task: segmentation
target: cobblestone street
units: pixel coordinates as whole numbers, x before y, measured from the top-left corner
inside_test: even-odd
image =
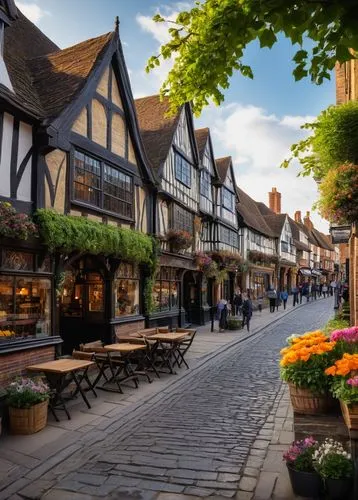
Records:
[[[281,387],[278,364],[278,354],[287,336],[323,326],[333,311],[331,300],[320,300],[294,310],[278,321],[209,360],[198,368],[190,371],[168,390],[154,395],[150,402],[114,421],[102,421],[90,427],[81,442],[72,441],[63,453],[63,460],[52,467],[49,463],[34,462],[34,469],[26,472],[26,477],[18,480],[18,487],[11,497],[0,498],[40,498],[39,491],[47,491],[42,498],[53,500],[94,498],[163,500],[199,497],[230,498],[252,498],[240,492],[244,470],[254,470],[266,452],[267,442],[260,440],[265,433],[262,429],[275,406]]]

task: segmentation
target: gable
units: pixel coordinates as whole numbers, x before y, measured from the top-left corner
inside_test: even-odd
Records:
[[[186,115],[186,108],[184,107],[181,112],[181,113],[174,136],[173,140],[173,144],[181,151],[182,151],[193,164],[195,156],[192,145],[193,143],[191,136],[191,131],[189,130],[188,121]]]
[[[213,165],[214,159],[212,156],[210,147],[209,142],[209,140],[208,140],[205,147],[202,162],[204,168],[208,171],[209,171],[212,176],[215,176],[214,166]]]
[[[125,113],[115,71],[112,64],[105,68],[92,95],[89,99],[88,104],[83,107],[74,121],[71,130],[76,133],[90,140],[133,164],[137,164],[134,148]]]
[[[224,182],[224,186],[231,190],[231,191],[235,192],[235,186],[232,169],[231,166],[230,166],[227,172],[227,174]]]

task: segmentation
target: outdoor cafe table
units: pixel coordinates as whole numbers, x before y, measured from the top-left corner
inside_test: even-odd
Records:
[[[59,421],[55,410],[64,410],[68,418],[71,419],[71,417],[65,403],[63,392],[73,380],[76,386],[76,393],[80,393],[88,408],[92,408],[81,386],[84,379],[96,397],[97,396],[87,374],[89,367],[96,364],[90,361],[71,359],[60,359],[51,361],[33,365],[27,367],[27,371],[39,372],[43,372],[53,393],[49,403],[49,407],[56,420]]]
[[[117,384],[119,392],[122,392],[119,384],[124,381],[130,380],[134,380],[136,389],[138,386],[138,374],[147,377],[148,381],[151,382],[149,375],[145,372],[134,368],[131,362],[131,358],[133,353],[142,351],[144,356],[144,351],[146,351],[146,344],[133,344],[125,342],[126,343],[118,343],[106,345],[102,348],[107,354],[108,365],[110,368],[112,375],[103,385],[100,389],[113,390],[104,386],[114,382]],[[115,354],[120,354],[120,358],[116,360]]]
[[[161,359],[162,357],[162,362],[160,368],[167,366],[171,375],[176,373],[173,369],[174,364],[179,358],[183,358],[182,354],[179,348],[179,345],[182,340],[188,336],[188,332],[170,332],[168,333],[160,333],[147,337],[151,340],[159,341],[158,342],[162,350]],[[172,361],[174,357],[174,363],[173,365]]]

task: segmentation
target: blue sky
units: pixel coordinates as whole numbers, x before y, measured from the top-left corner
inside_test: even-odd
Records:
[[[304,135],[299,126],[306,121],[310,121],[323,109],[335,102],[334,80],[317,87],[308,80],[294,82],[292,75],[292,57],[295,51],[288,41],[282,38],[272,50],[258,48],[258,43],[250,46],[245,56],[246,62],[252,66],[255,76],[254,81],[235,75],[232,79],[230,88],[226,93],[225,104],[219,108],[210,106],[197,121],[197,127],[209,126],[212,132],[215,153],[217,157],[231,155],[234,161],[237,182],[248,194],[259,201],[268,202],[267,192],[275,185],[282,194],[282,209],[292,215],[296,209],[304,212],[310,209],[316,197],[316,186],[313,180],[297,178],[298,166],[286,171],[278,168],[281,162],[288,155],[289,146]],[[157,52],[160,45],[166,38],[166,27],[152,22],[151,17],[159,11],[166,17],[172,17],[180,8],[188,6],[191,2],[139,0],[21,0],[16,3],[33,22],[62,48],[109,31],[113,30],[115,15],[120,16],[120,34],[135,97],[157,93],[169,67],[170,62],[148,76],[143,72],[147,57]],[[328,225],[315,214],[311,215],[318,229],[327,231]]]

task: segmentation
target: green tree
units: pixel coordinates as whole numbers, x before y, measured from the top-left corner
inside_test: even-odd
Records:
[[[297,81],[309,75],[314,83],[319,84],[330,77],[330,72],[337,61],[342,63],[355,57],[358,51],[358,39],[357,22],[358,0],[202,0],[196,2],[192,10],[179,13],[169,29],[170,41],[160,47],[160,53],[151,57],[148,61],[146,70],[149,71],[160,64],[162,59],[175,58],[174,65],[163,85],[161,91],[162,95],[169,95],[173,111],[184,102],[192,101],[195,114],[199,114],[212,98],[217,105],[224,101],[223,90],[229,87],[229,80],[235,70],[243,75],[253,79],[253,73],[251,67],[243,62],[245,51],[248,45],[255,40],[259,40],[260,46],[271,48],[277,41],[277,35],[282,32],[298,49],[293,58],[295,65],[293,75]],[[303,43],[305,38],[311,40],[310,49],[306,50]],[[165,22],[164,18],[158,14],[153,19],[157,22]]]

